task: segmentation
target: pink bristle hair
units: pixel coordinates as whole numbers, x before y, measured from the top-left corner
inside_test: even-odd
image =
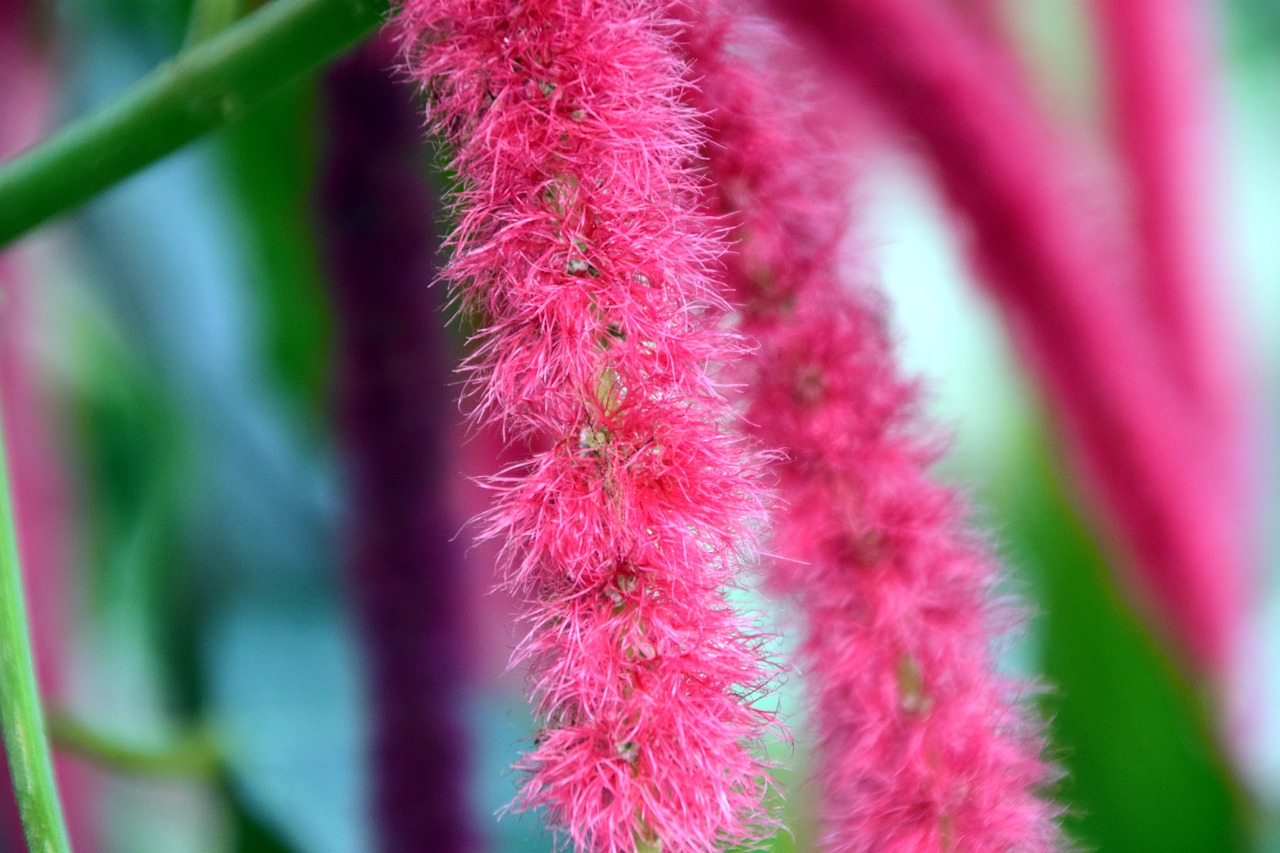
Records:
[[[539,447],[524,464],[491,481],[497,499],[485,522],[487,536],[502,538],[506,583],[524,599],[529,630],[514,659],[528,664],[539,732],[518,766],[523,778],[516,809],[540,808],[562,841],[587,851],[697,853],[755,840],[774,824],[762,803],[770,783],[761,741],[779,724],[772,713],[755,705],[776,677],[765,634],[727,601],[762,519],[761,457],[726,427],[733,416],[710,365],[740,356],[743,342],[718,327],[725,310],[712,270],[721,245],[700,205],[700,186],[689,164],[701,145],[697,117],[685,104],[673,23],[663,2],[570,0],[412,0],[401,5],[396,22],[410,72],[428,93],[431,124],[453,146],[453,167],[461,180],[447,281],[483,323],[467,373],[478,416]]]

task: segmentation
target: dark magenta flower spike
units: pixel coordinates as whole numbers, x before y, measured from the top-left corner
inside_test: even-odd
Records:
[[[1054,773],[1040,756],[1043,741],[1032,710],[1021,702],[1032,687],[999,672],[992,640],[1019,622],[1016,608],[992,594],[999,570],[983,538],[966,523],[967,509],[958,495],[928,477],[942,443],[919,412],[918,387],[897,368],[879,293],[848,278],[839,252],[849,218],[850,184],[830,142],[832,126],[802,74],[782,70],[804,67],[804,59],[757,23],[722,13],[694,14],[687,46],[698,87],[695,102],[710,115],[705,167],[716,190],[714,205],[738,238],[726,264],[743,331],[761,345],[742,375],[749,424],[763,445],[783,452],[776,464],[780,494],[769,579],[774,589],[798,602],[803,631],[801,668],[811,696],[822,850],[848,853],[1050,851],[1058,844],[1055,806],[1042,796]]]
[[[1232,502],[1224,497],[1232,487],[1216,449],[1220,437],[1209,434],[1184,402],[1162,356],[1156,326],[1138,298],[1139,285],[1101,223],[1090,221],[1081,197],[1067,182],[1069,151],[1055,141],[1002,55],[966,26],[958,11],[944,3],[900,0],[771,0],[770,5],[832,72],[868,94],[914,139],[952,206],[970,227],[971,251],[985,287],[1004,312],[1014,340],[1039,379],[1065,439],[1084,472],[1083,483],[1100,501],[1099,521],[1140,582],[1133,587],[1189,666],[1203,677],[1222,677],[1234,655],[1243,608],[1248,552]]]
[[[762,804],[770,780],[761,740],[779,725],[769,709],[754,704],[772,685],[776,672],[758,625],[728,600],[762,521],[761,457],[732,428],[735,415],[710,367],[742,356],[743,343],[720,326],[726,310],[713,266],[723,247],[704,211],[692,163],[702,144],[698,121],[684,101],[683,71],[668,3],[657,0],[406,0],[396,21],[411,72],[429,94],[431,123],[453,146],[459,224],[446,277],[483,323],[468,376],[479,417],[536,446],[525,462],[491,482],[496,496],[487,531],[506,544],[503,560],[508,585],[523,600],[529,630],[514,658],[528,665],[538,733],[520,764],[524,780],[516,808],[539,808],[563,842],[592,853],[703,853],[760,838],[774,823]]]
[[[434,288],[438,201],[424,178],[421,120],[412,85],[396,80],[394,46],[377,39],[335,66],[324,79],[324,104],[330,138],[325,158],[319,221],[329,260],[337,321],[338,401],[350,499],[348,524],[349,574],[363,637],[372,728],[373,808],[380,848],[388,853],[462,853],[480,849],[468,793],[469,734],[465,721],[469,651],[461,543],[452,541],[458,526],[448,509],[449,476],[457,467],[450,429],[458,410],[447,387],[451,365],[445,339],[442,288]]]

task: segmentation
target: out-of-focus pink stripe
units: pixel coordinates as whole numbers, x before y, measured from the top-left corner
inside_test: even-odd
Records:
[[[1258,523],[1260,485],[1250,459],[1257,458],[1259,413],[1253,408],[1247,348],[1241,346],[1240,319],[1230,313],[1230,304],[1224,297],[1239,290],[1223,237],[1224,141],[1219,130],[1222,117],[1214,98],[1220,84],[1214,35],[1218,31],[1208,4],[1199,0],[1094,0],[1093,5],[1109,95],[1109,113],[1117,152],[1123,166],[1137,230],[1145,304],[1157,326],[1166,361],[1194,413],[1222,444],[1221,465],[1230,477],[1228,498],[1251,543]]]
[[[62,689],[69,622],[68,579],[71,558],[70,513],[66,474],[56,446],[57,431],[41,386],[35,347],[38,330],[38,298],[31,254],[18,246],[0,253],[0,400],[30,624],[35,648],[37,676],[44,697],[56,703]],[[52,81],[29,22],[30,5],[22,0],[0,0],[0,153],[1,160],[38,141],[48,116]],[[87,769],[55,755],[55,767],[72,842],[78,853],[95,850]],[[1,774],[0,849],[24,849],[7,769]]]
[[[1219,161],[1211,124],[1216,113],[1210,101],[1214,77],[1212,23],[1200,0],[1093,0],[1109,92],[1111,123],[1128,180],[1144,267],[1143,293],[1152,318],[1159,328],[1169,366],[1192,403],[1207,415],[1221,417],[1232,407],[1223,356],[1226,349],[1214,321],[1218,319],[1212,293],[1228,283],[1221,247],[1214,242],[1214,219],[1219,213],[1213,164]]]
[[[1000,0],[941,0],[949,3],[966,15],[979,30],[985,34],[994,38],[999,36],[1003,27],[1003,23],[1001,19],[1001,5]]]
[[[901,0],[772,0],[772,7],[850,83],[867,89],[893,119],[915,138],[948,199],[971,227],[972,251],[988,291],[1002,308],[1016,343],[1043,384],[1054,413],[1104,509],[1103,520],[1133,566],[1169,635],[1202,674],[1220,674],[1232,657],[1244,606],[1246,551],[1240,527],[1223,498],[1229,479],[1216,461],[1213,437],[1190,415],[1159,354],[1152,317],[1138,305],[1133,278],[1113,259],[1099,225],[1090,221],[1063,176],[1071,167],[1001,59],[964,26],[956,11],[941,4]]]

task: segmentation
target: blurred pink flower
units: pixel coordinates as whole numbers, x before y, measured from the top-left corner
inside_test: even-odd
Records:
[[[806,629],[801,651],[813,698],[824,849],[836,851],[1045,851],[1056,846],[1055,807],[1039,796],[1052,773],[1039,756],[1043,739],[1020,698],[1030,687],[998,672],[990,638],[1017,623],[1017,611],[992,596],[998,570],[981,538],[966,527],[963,501],[926,475],[940,445],[918,416],[916,385],[898,374],[879,294],[843,280],[838,248],[848,213],[849,186],[832,154],[821,112],[810,106],[800,75],[781,72],[804,64],[794,52],[729,16],[695,17],[688,47],[699,88],[697,103],[711,116],[706,165],[739,243],[728,265],[746,333],[762,345],[747,374],[748,420],[763,443],[787,454],[777,466],[784,508],[778,514],[773,586],[799,600]]]
[[[1223,335],[1220,294],[1231,273],[1214,222],[1222,213],[1215,184],[1223,177],[1217,168],[1220,143],[1214,132],[1216,68],[1213,42],[1215,27],[1209,4],[1200,0],[1093,0],[1114,141],[1125,169],[1142,267],[1142,294],[1152,322],[1159,328],[1169,371],[1199,416],[1227,435],[1241,414],[1236,366],[1225,356],[1233,351]]]
[[[1137,281],[1099,222],[1091,222],[1063,173],[1067,149],[1056,140],[1002,51],[995,50],[948,4],[910,0],[770,0],[769,6],[794,27],[807,47],[850,85],[866,92],[916,141],[948,200],[971,226],[972,253],[984,285],[1005,314],[1013,339],[1042,385],[1089,490],[1101,508],[1096,517],[1139,580],[1136,590],[1191,668],[1201,676],[1218,677],[1231,667],[1245,610],[1249,555],[1233,492],[1239,481],[1223,470],[1222,437],[1195,417],[1168,370],[1162,329],[1139,298]]]
[[[1223,554],[1224,585],[1238,585],[1236,607],[1257,588],[1260,574],[1261,475],[1256,460],[1262,455],[1261,414],[1241,319],[1229,310],[1239,290],[1237,268],[1229,258],[1223,212],[1227,199],[1222,99],[1213,8],[1204,0],[1093,0],[1114,143],[1121,163],[1134,226],[1141,300],[1158,336],[1165,369],[1184,398],[1188,420],[1204,430],[1202,449],[1222,479],[1212,497],[1220,509],[1218,518],[1240,552]]]
[[[507,583],[525,598],[530,629],[514,659],[528,662],[540,733],[519,766],[526,774],[516,808],[542,807],[551,826],[582,850],[623,852],[659,842],[664,852],[701,851],[749,840],[771,822],[761,803],[769,781],[759,742],[777,721],[753,705],[773,679],[764,635],[726,600],[761,519],[760,459],[724,426],[733,415],[708,365],[740,355],[742,343],[716,326],[725,309],[710,271],[720,246],[700,210],[700,189],[688,165],[700,146],[696,117],[683,103],[673,25],[662,2],[409,0],[397,18],[411,72],[429,93],[432,123],[453,146],[453,166],[462,182],[448,279],[484,325],[467,369],[479,416],[538,446],[525,463],[492,480],[498,498],[487,518],[487,535],[503,538]]]

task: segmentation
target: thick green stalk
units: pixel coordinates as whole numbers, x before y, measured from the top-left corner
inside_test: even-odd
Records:
[[[18,805],[29,849],[35,853],[67,853],[69,847],[51,761],[30,643],[16,535],[3,442],[3,433],[0,429],[0,723]]]
[[[387,0],[273,0],[250,16],[163,64],[110,103],[0,168],[0,247],[79,204],[216,127],[234,121],[286,83],[318,67],[371,32],[378,25],[387,9]]]

